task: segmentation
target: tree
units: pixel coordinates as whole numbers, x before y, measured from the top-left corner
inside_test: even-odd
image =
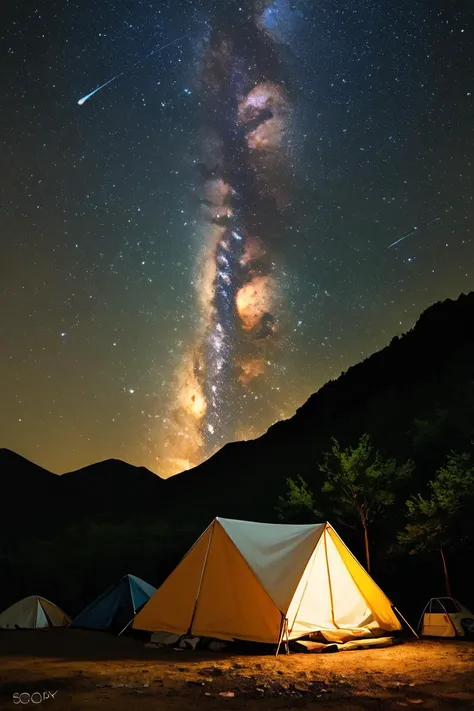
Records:
[[[435,477],[428,485],[429,496],[425,498],[420,494],[407,501],[407,515],[408,521],[403,531],[399,536],[399,541],[408,547],[411,554],[439,551],[442,562],[447,595],[451,597],[452,593],[445,553],[447,549],[454,549],[465,544],[474,537],[474,526],[472,520],[472,515],[474,504],[474,464],[470,453],[450,453],[446,462],[436,473]]]
[[[291,523],[308,523],[308,521],[314,520],[319,516],[315,506],[312,493],[308,490],[306,482],[299,476],[299,484],[291,478],[287,479],[288,492],[286,497],[279,497],[279,504],[275,509],[279,518],[284,521]]]
[[[328,495],[334,510],[347,525],[360,526],[363,534],[367,572],[371,570],[369,535],[370,524],[378,517],[385,508],[392,505],[396,499],[398,485],[410,475],[413,469],[411,461],[399,466],[394,458],[384,458],[378,450],[374,450],[367,433],[360,438],[356,447],[350,447],[342,450],[337,440],[333,438],[333,445],[331,451],[325,455],[325,460],[319,469],[326,476],[322,491]]]

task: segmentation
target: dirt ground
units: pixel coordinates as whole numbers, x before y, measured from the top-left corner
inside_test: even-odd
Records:
[[[300,709],[324,711],[401,711],[412,708],[448,711],[474,709],[474,643],[459,641],[413,641],[387,648],[340,652],[335,654],[297,654],[274,656],[237,656],[229,652],[164,651],[159,649],[147,649],[141,641],[76,630],[0,632],[0,710],[39,706],[46,711],[127,711],[176,711],[230,709],[256,709],[263,711],[282,709]],[[56,692],[55,697],[42,699],[43,692]],[[17,695],[15,704],[14,694],[23,694],[21,704]]]

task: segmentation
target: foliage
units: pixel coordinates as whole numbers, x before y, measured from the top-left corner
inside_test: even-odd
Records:
[[[279,497],[279,503],[275,509],[279,519],[288,523],[299,524],[304,524],[313,521],[320,516],[319,512],[316,510],[312,493],[308,490],[306,482],[298,476],[299,484],[289,477],[287,480],[288,491],[286,497]]]
[[[385,458],[372,446],[369,435],[365,434],[360,437],[356,447],[342,448],[334,437],[331,451],[325,455],[324,463],[319,466],[319,471],[325,476],[321,493],[326,495],[330,510],[338,516],[339,521],[349,526],[359,526],[363,529],[367,569],[370,569],[370,560],[368,527],[385,508],[392,505],[396,500],[398,485],[406,481],[413,469],[411,461],[399,467],[394,458]],[[286,497],[280,497],[277,512],[280,519],[293,523],[306,523],[312,520],[323,518],[322,514],[316,509],[313,494],[308,488],[305,481],[299,476],[299,484],[292,479],[287,479],[288,489]]]
[[[470,453],[452,453],[448,457],[446,462],[436,473],[435,477],[429,484],[429,495],[425,498],[420,493],[407,501],[407,523],[404,530],[399,535],[399,541],[407,547],[411,554],[461,546],[474,538],[474,527],[472,518],[474,509],[474,463]]]
[[[374,450],[368,434],[363,434],[356,447],[341,448],[337,440],[333,438],[333,445],[331,451],[325,455],[324,463],[318,468],[326,476],[322,491],[328,495],[334,510],[346,525],[369,524],[387,507],[395,503],[398,485],[409,477],[413,469],[411,461],[399,467],[394,458],[384,458],[378,450]]]

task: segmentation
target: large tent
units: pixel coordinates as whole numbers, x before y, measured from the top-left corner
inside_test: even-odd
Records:
[[[0,629],[42,629],[67,626],[70,621],[70,619],[61,609],[51,602],[40,596],[29,596],[15,603],[0,614]]]
[[[268,643],[273,643],[300,638],[310,633],[321,632],[327,641],[342,641],[356,637],[377,635],[402,628],[389,600],[352,554],[329,523],[310,525],[280,525],[216,518],[204,532],[166,580],[135,618],[132,626],[137,629],[224,639],[237,639]]]
[[[127,574],[116,583],[112,585],[91,603],[71,622],[70,627],[114,632],[119,634],[128,627],[136,614],[156,591],[154,587],[134,575]]]

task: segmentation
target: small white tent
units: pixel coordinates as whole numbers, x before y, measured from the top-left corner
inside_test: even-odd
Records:
[[[15,603],[0,614],[0,629],[41,629],[66,626],[71,620],[60,608],[44,598],[37,596],[29,596]]]
[[[216,518],[135,618],[133,627],[137,629],[207,637],[274,643],[300,638],[312,632],[321,632],[327,641],[342,641],[356,637],[377,635],[402,628],[389,600],[344,544],[330,524],[302,525],[269,524]]]
[[[447,637],[463,637],[468,635],[474,633],[474,615],[463,605],[455,599],[449,597],[431,598],[424,609],[419,624],[419,630],[422,636]]]

